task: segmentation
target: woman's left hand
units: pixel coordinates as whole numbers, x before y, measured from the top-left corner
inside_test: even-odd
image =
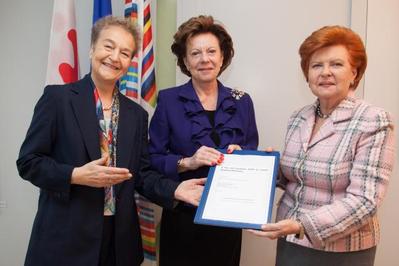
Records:
[[[284,237],[287,235],[300,233],[301,227],[300,223],[294,220],[290,219],[285,219],[275,223],[266,224],[262,225],[262,229],[260,230],[253,230],[251,229],[245,230],[257,236],[266,237],[270,239],[276,239],[280,237]]]
[[[242,150],[242,149],[239,145],[235,144],[230,144],[227,149],[227,154],[230,154],[234,152],[234,150]]]
[[[194,178],[192,179],[183,181],[179,185],[174,193],[175,199],[191,204],[195,206],[198,206],[203,193],[204,185],[206,181],[206,178],[200,178],[198,179]]]

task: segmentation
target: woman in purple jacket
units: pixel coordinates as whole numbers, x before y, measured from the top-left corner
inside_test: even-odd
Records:
[[[379,242],[379,230],[377,211],[385,194],[394,161],[394,136],[392,120],[389,114],[383,110],[354,97],[354,92],[360,81],[366,68],[367,60],[365,49],[359,36],[350,29],[338,26],[326,26],[312,33],[302,44],[299,51],[301,58],[301,66],[312,93],[318,98],[315,102],[296,111],[289,119],[284,151],[281,158],[280,186],[285,190],[277,210],[277,223],[264,225],[262,230],[254,233],[274,239],[278,237],[276,264],[285,266],[340,265],[356,265],[369,266],[374,264],[376,246]]]
[[[175,35],[172,50],[177,57],[177,63],[183,73],[192,78],[187,83],[180,86],[164,90],[159,93],[158,104],[150,125],[150,152],[152,166],[157,170],[171,179],[180,181],[192,178],[206,177],[210,166],[223,162],[223,154],[216,149],[227,149],[228,153],[236,149],[256,149],[258,145],[258,136],[252,100],[248,94],[224,86],[217,78],[227,67],[230,63],[234,53],[231,37],[221,25],[214,22],[212,16],[198,16],[190,19],[181,25]],[[197,265],[239,265],[241,242],[241,230],[193,224],[194,215],[196,210],[193,206],[185,204],[180,204],[173,210],[163,210],[161,226],[160,266]]]

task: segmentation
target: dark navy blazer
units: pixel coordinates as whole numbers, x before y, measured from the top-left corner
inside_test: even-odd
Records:
[[[47,86],[35,109],[31,124],[21,148],[17,164],[20,176],[40,188],[40,194],[37,214],[35,218],[25,263],[25,265],[46,266],[62,266],[98,266],[102,234],[104,201],[104,189],[70,184],[71,173],[74,168],[100,158],[99,133],[93,93],[94,85],[89,74],[81,80],[73,84]],[[133,175],[132,179],[115,186],[116,202],[115,229],[115,245],[117,265],[140,265],[143,259],[143,255],[139,225],[134,196],[134,189],[156,203],[168,207],[173,207],[173,197],[177,184],[150,169],[147,129],[148,115],[141,107],[119,93],[120,108],[117,138],[117,166],[128,168]]]
[[[154,168],[165,175],[169,178],[178,181],[193,178],[206,177],[210,167],[202,167],[194,171],[188,171],[179,175],[177,172],[177,161],[183,157],[190,157],[203,145],[216,148],[226,148],[230,144],[238,144],[244,149],[257,149],[258,143],[258,135],[253,104],[249,95],[240,91],[225,87],[222,83],[218,82],[218,97],[215,115],[215,122],[214,129],[220,138],[220,145],[217,147],[211,138],[212,126],[206,113],[202,106],[190,80],[190,81],[183,85],[165,90],[159,92],[157,108],[151,121],[149,130],[150,138],[150,144],[149,148],[151,159],[151,163]]]

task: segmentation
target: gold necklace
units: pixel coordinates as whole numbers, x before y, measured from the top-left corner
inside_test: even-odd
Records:
[[[103,111],[107,111],[111,110],[114,100],[114,98],[111,103],[108,107],[104,107],[103,105],[102,109]]]
[[[112,96],[112,100],[111,104],[107,107],[104,107],[103,103],[101,102],[102,106],[102,110],[104,111],[108,111],[111,110],[112,107],[114,102],[115,94],[114,96],[116,88],[114,88],[114,91]],[[99,100],[101,101],[101,99]]]

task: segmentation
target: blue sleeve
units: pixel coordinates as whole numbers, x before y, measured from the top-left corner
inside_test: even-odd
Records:
[[[169,151],[170,129],[167,113],[167,104],[174,104],[172,103],[167,103],[164,98],[162,92],[160,92],[158,97],[158,101],[157,106],[151,121],[149,131],[150,142],[149,149],[152,167],[163,174],[169,178],[174,180],[179,181],[179,176],[177,170],[177,161],[183,156],[176,154],[174,154]]]
[[[49,192],[53,192],[57,196],[66,199],[69,197],[71,175],[74,167],[73,166],[59,163],[52,158],[52,152],[54,148],[54,142],[56,138],[57,102],[55,91],[59,88],[47,87],[36,105],[32,120],[25,139],[21,147],[17,162],[17,166],[20,176],[24,179],[29,181],[34,185]]]
[[[148,150],[148,116],[149,115],[145,114],[142,119],[141,132],[141,139],[140,146],[141,144],[140,168],[135,178],[136,186],[136,190],[141,194],[155,203],[163,207],[168,208],[173,208],[174,204],[174,193],[177,188],[179,183],[166,178],[158,172],[151,169],[150,160]]]
[[[244,109],[248,110],[248,115],[247,113],[248,121],[246,131],[246,139],[245,143],[246,144],[241,147],[242,149],[251,150],[255,150],[258,148],[259,140],[258,132],[256,123],[255,114],[253,103],[251,98],[248,93],[247,96],[247,107]]]

